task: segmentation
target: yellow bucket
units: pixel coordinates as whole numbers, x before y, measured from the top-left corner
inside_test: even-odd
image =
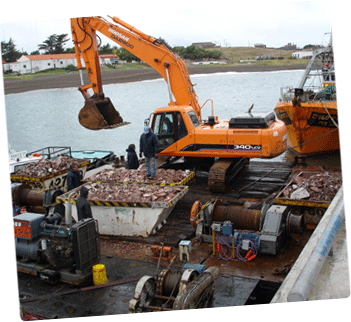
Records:
[[[101,264],[97,264],[93,266],[93,281],[94,285],[98,285],[105,284],[109,281],[107,279],[105,265]]]

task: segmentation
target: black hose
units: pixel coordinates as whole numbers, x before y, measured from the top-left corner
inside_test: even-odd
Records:
[[[41,228],[46,229],[50,229],[59,230],[64,232],[64,236],[60,233],[55,232],[53,233],[43,231],[41,234],[44,235],[48,236],[52,236],[60,238],[60,237],[65,238],[69,237],[70,233],[70,232],[67,227],[60,225],[49,224],[44,221],[42,221],[40,225]]]

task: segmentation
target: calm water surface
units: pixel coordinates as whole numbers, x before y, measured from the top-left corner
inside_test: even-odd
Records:
[[[9,144],[17,151],[25,150],[30,151],[49,146],[70,146],[73,150],[94,149],[114,151],[116,155],[124,155],[126,149],[130,143],[134,143],[138,147],[139,138],[143,128],[144,121],[156,108],[167,106],[169,100],[167,86],[163,79],[122,84],[104,85],[105,96],[109,97],[125,121],[132,122],[128,125],[111,130],[92,131],[81,126],[78,121],[78,114],[84,103],[81,93],[75,88],[40,90],[16,94],[10,94],[5,96],[7,126]],[[237,73],[233,72],[201,75],[193,75],[191,79],[194,85],[201,106],[209,98],[213,99],[215,115],[222,119],[228,119],[244,112],[254,103],[254,112],[269,112],[273,110],[280,96],[280,87],[297,86],[303,74],[302,70],[297,71],[260,72],[254,73]],[[202,115],[205,120],[211,113],[211,106],[208,102],[202,110]],[[79,82],[77,74],[77,87]]]

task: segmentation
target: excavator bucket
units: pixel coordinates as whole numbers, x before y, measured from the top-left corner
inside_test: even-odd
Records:
[[[80,124],[90,130],[110,129],[129,124],[129,122],[124,122],[118,111],[116,111],[112,103],[109,98],[101,97],[95,97],[93,96],[87,99],[86,99],[84,107],[80,111],[78,116]]]

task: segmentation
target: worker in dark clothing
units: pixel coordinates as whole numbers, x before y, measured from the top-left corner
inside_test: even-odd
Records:
[[[127,159],[128,169],[138,169],[139,165],[139,162],[138,157],[135,151],[135,147],[136,148],[134,144],[130,144],[127,150],[126,150],[128,154],[127,155]]]
[[[80,196],[77,200],[76,203],[77,211],[78,221],[82,220],[86,218],[93,218],[92,216],[91,207],[89,201],[87,200],[88,192],[89,192],[87,188],[84,186],[82,186],[80,190]]]
[[[70,166],[68,175],[67,176],[67,191],[69,191],[81,185],[81,176],[78,170],[78,164],[75,162],[73,162]]]
[[[158,141],[157,137],[148,126],[145,126],[144,131],[140,138],[140,149],[139,156],[142,157],[142,153],[144,154],[147,171],[147,177],[151,178],[149,179],[154,179],[156,175],[156,159],[158,155]]]

